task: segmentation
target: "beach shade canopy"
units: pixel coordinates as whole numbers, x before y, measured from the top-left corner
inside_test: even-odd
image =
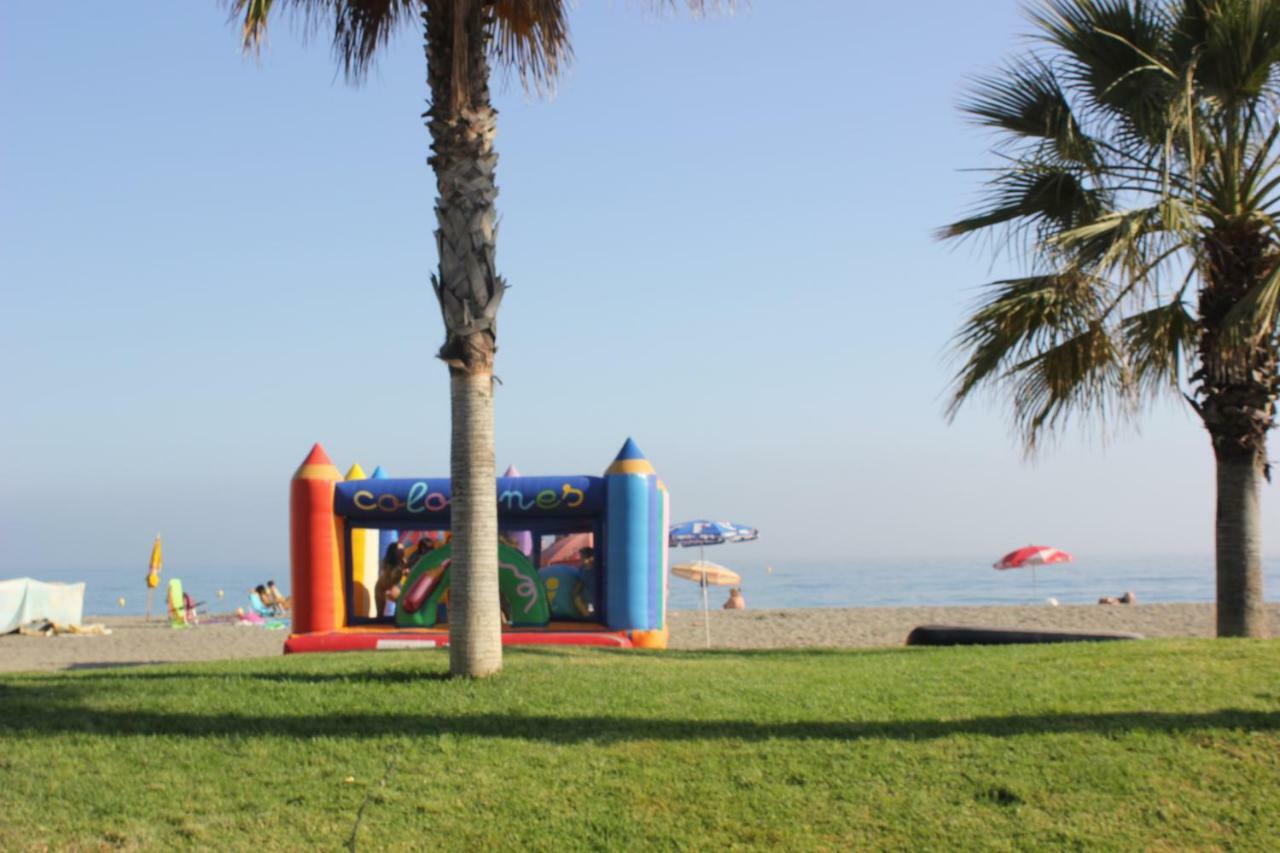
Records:
[[[1046,546],[1030,545],[1008,553],[992,566],[999,570],[1014,569],[1073,562],[1074,557],[1065,551]]]
[[[583,548],[594,548],[592,533],[576,533],[565,536],[553,542],[542,551],[540,562],[541,568],[553,565],[580,565],[582,561],[579,551]]]
[[[741,579],[737,573],[725,567],[710,561],[699,560],[691,562],[673,565],[671,571],[673,575],[705,585],[730,586],[740,583]]]
[[[750,541],[760,538],[757,528],[728,522],[704,520],[695,520],[674,525],[669,528],[669,543],[671,547],[698,547],[735,542]]]

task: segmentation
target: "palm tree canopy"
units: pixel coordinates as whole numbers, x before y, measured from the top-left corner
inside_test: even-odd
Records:
[[[1035,35],[1030,50],[975,81],[962,109],[978,124],[995,131],[1000,160],[975,211],[941,230],[943,239],[989,233],[1028,263],[1027,274],[989,284],[953,342],[961,364],[951,389],[949,415],[979,389],[1009,391],[1016,427],[1029,447],[1073,414],[1133,414],[1144,399],[1198,382],[1197,396],[1237,379],[1236,373],[1274,367],[1276,317],[1280,302],[1280,232],[1275,221],[1280,203],[1280,111],[1280,3],[1273,0],[1043,0],[1028,10]],[[1198,356],[1200,369],[1189,375],[1184,371]]]
[[[257,50],[265,39],[269,17],[277,7],[300,16],[309,32],[331,27],[333,51],[349,80],[361,81],[378,52],[401,25],[419,19],[423,7],[433,2],[448,2],[462,10],[481,1],[489,6],[495,33],[491,45],[494,58],[502,65],[517,70],[526,84],[538,88],[552,84],[570,55],[566,0],[226,0],[233,18],[241,19],[243,44],[247,50]],[[455,33],[455,45],[461,44],[462,33]],[[466,15],[458,14],[454,20],[466,20]]]
[[[276,8],[299,15],[308,31],[332,29],[332,49],[348,80],[361,81],[380,50],[399,27],[420,17],[423,7],[435,2],[448,2],[463,10],[476,3],[488,5],[494,27],[490,50],[497,65],[517,71],[526,87],[543,91],[552,85],[571,57],[566,0],[225,0],[233,19],[240,20],[245,50],[257,51],[265,39],[269,17]],[[687,5],[695,13],[720,4],[717,0],[688,0]],[[455,48],[462,45],[462,33],[455,33]],[[657,0],[657,5],[674,4],[675,0]],[[454,20],[465,20],[467,15],[457,14]]]

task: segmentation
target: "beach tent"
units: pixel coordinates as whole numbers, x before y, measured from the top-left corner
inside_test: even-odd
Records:
[[[32,621],[45,620],[61,625],[80,625],[83,611],[84,583],[46,583],[27,578],[0,581],[0,634],[7,634]]]

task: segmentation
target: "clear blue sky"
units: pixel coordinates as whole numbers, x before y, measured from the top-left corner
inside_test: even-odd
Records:
[[[1025,463],[1000,410],[974,406],[950,426],[942,418],[946,347],[978,285],[1005,271],[974,248],[939,245],[930,233],[968,208],[990,140],[956,113],[966,76],[993,67],[1026,30],[1014,2],[843,3],[826,0],[758,0],[734,15],[703,20],[646,13],[634,3],[583,1],[572,17],[576,62],[550,101],[499,86],[500,269],[513,286],[502,309],[497,462],[534,473],[598,473],[632,435],[671,487],[675,517],[722,517],[759,525],[764,538],[742,555],[771,560],[890,555],[991,555],[1034,540],[1089,555],[1211,552],[1213,474],[1207,437],[1185,410],[1169,404],[1106,445],[1074,432],[1034,465]],[[326,42],[278,25],[259,64],[241,59],[234,30],[215,1],[80,4],[74,12],[37,0],[12,0],[0,7],[0,352],[3,380],[0,576],[93,564],[136,568],[161,530],[171,565],[283,566],[287,559],[287,479],[315,440],[342,466],[382,464],[399,476],[448,473],[447,371],[432,357],[443,336],[427,277],[435,264],[422,54],[416,32],[399,37],[363,88],[337,79]],[[1269,488],[1264,500],[1268,554],[1280,552],[1280,508]]]

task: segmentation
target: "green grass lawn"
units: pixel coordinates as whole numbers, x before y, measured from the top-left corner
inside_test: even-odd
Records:
[[[247,849],[321,848],[568,849],[775,847],[790,849],[1083,847],[1111,849],[1275,848],[1280,839],[1280,641],[1150,641],[1059,646],[826,652],[657,653],[509,649],[504,674],[483,683],[449,681],[443,652],[353,654],[57,674],[0,676],[0,849],[189,846]]]

